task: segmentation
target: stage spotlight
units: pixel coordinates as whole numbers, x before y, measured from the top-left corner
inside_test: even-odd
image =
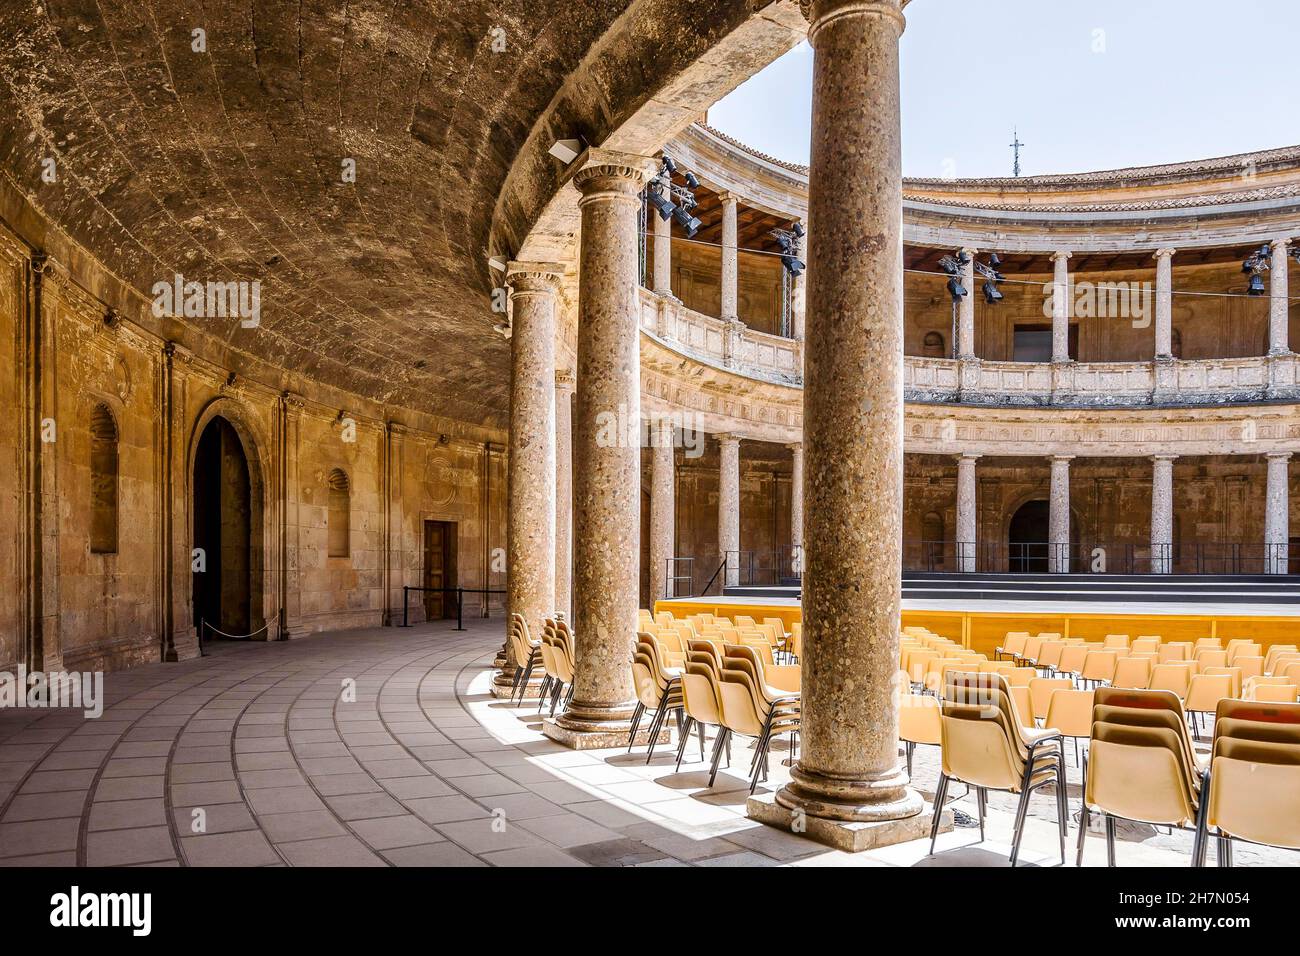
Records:
[[[987,265],[976,260],[973,268],[986,280],[981,287],[986,303],[995,304],[1003,300],[1004,296],[998,288],[998,284],[1006,277],[996,269],[1001,263],[999,257],[995,254],[990,254],[990,261]]]
[[[700,227],[702,223],[699,219],[694,217],[684,209],[680,207],[674,207],[671,214],[674,220],[686,233],[687,238],[693,238]]]
[[[969,257],[963,252],[956,255],[945,255],[939,261],[940,266],[950,277],[946,285],[948,291],[954,303],[961,301],[968,293],[963,281],[963,268],[969,261]]]
[[[1265,244],[1243,261],[1242,266],[1242,272],[1250,276],[1246,295],[1253,296],[1262,296],[1268,293],[1263,278],[1263,273],[1269,270],[1272,250],[1270,245]]]
[[[797,238],[802,239],[805,235],[805,230],[800,222],[794,222],[792,229],[793,235]],[[1297,255],[1300,256],[1300,250],[1297,250]]]
[[[674,161],[670,156],[664,155],[662,159],[662,166],[664,171],[670,176],[676,173],[677,167]]]
[[[648,192],[648,197],[650,202],[655,208],[662,220],[666,221],[672,218],[677,208],[674,204],[657,189],[651,188]]]
[[[688,171],[683,175],[688,189],[694,191],[700,187],[700,182],[694,174]]]

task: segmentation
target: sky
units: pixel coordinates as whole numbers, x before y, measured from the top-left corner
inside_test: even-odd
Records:
[[[1300,2],[1296,0],[977,0],[913,0],[900,49],[904,174],[916,177],[1011,176],[1013,129],[1021,142],[1022,175],[1087,171],[1206,158],[1300,143]],[[804,42],[710,109],[709,123],[764,153],[804,165],[808,159],[813,51]]]

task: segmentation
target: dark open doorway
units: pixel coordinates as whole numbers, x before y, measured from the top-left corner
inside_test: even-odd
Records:
[[[1014,573],[1044,573],[1048,571],[1048,549],[1050,504],[1045,498],[1026,502],[1015,513],[1011,519],[1008,536],[1008,570]]]
[[[193,608],[196,628],[203,622],[228,635],[246,636],[253,629],[252,564],[253,500],[248,459],[239,436],[226,418],[216,417],[205,428],[199,440],[195,457],[193,490],[194,547],[201,550],[198,567],[193,575]],[[218,636],[208,628],[201,636],[206,639]]]
[[[457,526],[455,522],[426,520],[424,524],[424,568],[423,587],[435,589],[458,587],[456,560]],[[425,619],[430,620],[456,617],[456,594],[434,590],[424,592]]]

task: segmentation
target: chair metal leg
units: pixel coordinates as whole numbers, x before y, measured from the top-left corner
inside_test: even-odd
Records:
[[[980,842],[984,842],[985,838],[987,792],[986,788],[980,787],[976,790],[977,796],[980,836]]]
[[[709,780],[710,789],[713,786],[718,770],[723,748],[727,743],[729,739],[731,731],[724,727],[720,729],[717,740],[715,744]]]
[[[1108,867],[1116,867],[1115,848],[1115,837],[1116,831],[1115,818],[1110,814],[1105,814]]]
[[[701,722],[697,722],[699,744],[700,748],[700,759],[702,763],[705,759],[705,725]]]
[[[948,778],[941,770],[935,796],[933,816],[932,817],[930,855],[934,854],[940,822],[940,818],[943,808],[948,785]]]
[[[638,701],[632,716],[627,752],[630,753],[633,747],[636,734],[638,727],[646,708],[642,702]]]
[[[1058,764],[1056,771],[1056,787],[1058,794],[1058,821],[1060,837],[1060,847],[1061,863],[1063,867],[1066,860],[1066,844],[1068,833],[1068,820],[1069,814],[1063,758]]]
[[[663,700],[661,699],[650,728],[646,762],[648,766],[653,756],[654,748],[660,732],[667,716],[667,709]]]
[[[1013,844],[1010,861],[1012,867],[1016,867],[1026,817],[1030,790],[1028,786],[1022,786],[1014,826]]]
[[[912,774],[913,762],[913,757],[915,744],[909,741],[905,742],[906,760],[906,764],[907,772],[910,778]]]
[[[1089,822],[1089,811],[1085,799],[1081,810],[1080,825],[1080,829],[1077,847],[1076,866],[1081,867],[1083,862],[1084,843],[1088,828]]]
[[[552,675],[548,674],[544,677],[539,689],[537,713],[540,713],[543,707],[552,683],[553,679]]]
[[[1232,857],[1231,841],[1229,837],[1221,835],[1217,839],[1217,859],[1219,867],[1227,867],[1231,868],[1233,866]]]
[[[690,715],[686,715],[685,720],[685,732],[680,734],[680,742],[676,759],[675,772],[679,772],[686,747],[690,739],[691,724],[695,720]]]

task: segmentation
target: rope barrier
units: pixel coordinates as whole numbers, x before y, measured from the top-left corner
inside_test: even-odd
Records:
[[[223,637],[234,640],[243,640],[250,639],[268,630],[270,625],[269,621],[260,628],[246,635],[236,635],[227,633],[216,628],[204,619],[201,623],[210,630]]]

